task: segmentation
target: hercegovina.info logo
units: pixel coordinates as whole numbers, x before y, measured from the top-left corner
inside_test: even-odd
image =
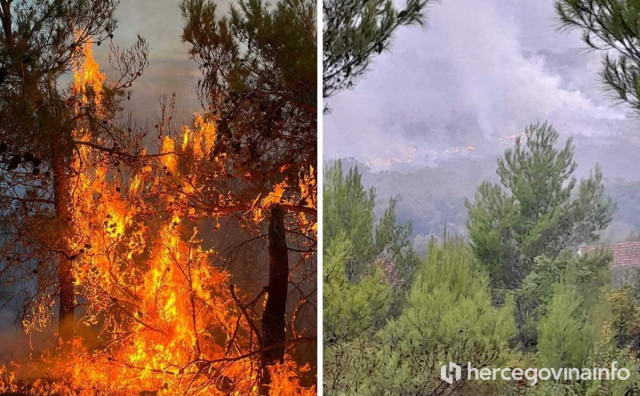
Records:
[[[442,366],[440,372],[442,380],[450,384],[463,380],[481,380],[488,381],[492,380],[515,381],[526,381],[532,386],[537,384],[539,380],[546,381],[587,381],[620,380],[624,381],[630,378],[630,371],[624,367],[620,368],[616,367],[618,363],[614,360],[609,367],[605,368],[491,368],[487,367],[481,368],[474,368],[469,361],[465,367],[451,362]]]

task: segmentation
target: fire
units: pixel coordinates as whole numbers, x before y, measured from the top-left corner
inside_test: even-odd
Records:
[[[175,151],[175,144],[174,140],[167,136],[162,136],[162,142],[161,153],[167,154],[171,153]],[[177,169],[176,168],[177,161],[173,155],[167,155],[162,159],[163,164],[171,173],[175,173]]]
[[[95,96],[95,102],[98,107],[102,100],[101,95],[105,79],[105,75],[101,72],[98,64],[93,57],[92,48],[92,43],[90,42],[83,47],[82,56],[75,60],[75,70],[72,89],[75,94],[80,97],[82,104],[87,104],[88,100],[87,94],[90,92]]]
[[[72,270],[77,294],[80,335],[75,338],[68,352],[51,352],[9,369],[0,366],[0,392],[25,391],[16,380],[31,381],[30,389],[36,394],[55,391],[71,395],[135,395],[147,392],[160,395],[191,394],[247,395],[257,393],[259,353],[257,336],[243,307],[238,301],[228,273],[212,263],[222,260],[214,251],[202,249],[197,229],[187,221],[192,213],[178,204],[201,188],[198,178],[179,168],[179,154],[189,154],[193,159],[191,172],[207,160],[206,153],[211,153],[216,137],[215,125],[196,113],[193,128],[182,127],[181,144],[175,144],[180,137],[163,136],[158,159],[141,154],[144,166],[116,169],[106,155],[86,145],[81,145],[71,165],[73,177],[69,192],[72,204],[71,232],[68,243],[74,249]],[[76,62],[72,91],[81,104],[100,107],[105,76],[93,58],[90,43]],[[315,169],[302,171],[299,186],[291,186],[285,181],[275,186],[275,190],[247,211],[259,221],[263,210],[274,204],[298,205],[286,196],[287,189],[296,189],[301,192],[302,202],[308,209],[317,209]],[[271,368],[272,394],[312,395],[316,390],[299,385],[299,374],[309,369],[288,360]],[[317,225],[300,214],[301,224],[315,234]],[[79,141],[86,141],[88,129],[79,128],[74,132]],[[221,193],[220,201],[232,206],[235,201]],[[38,326],[27,323],[26,329],[33,332]],[[168,183],[177,184],[179,188],[167,188]],[[92,334],[92,342],[81,334]],[[54,378],[45,383],[39,378]],[[221,166],[216,172],[221,174],[225,171]],[[158,201],[150,197],[163,196]]]

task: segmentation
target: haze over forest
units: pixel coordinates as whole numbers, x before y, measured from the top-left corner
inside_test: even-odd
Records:
[[[608,193],[617,206],[613,221],[602,237],[608,241],[623,241],[640,229],[640,210],[632,203],[640,197],[640,173],[636,170],[640,147],[639,120],[626,105],[616,105],[604,88],[599,75],[602,54],[587,50],[578,32],[559,31],[552,0],[503,2],[498,0],[451,0],[430,6],[426,28],[400,28],[389,51],[378,56],[367,74],[353,90],[343,92],[328,101],[330,110],[324,121],[324,162],[345,158],[347,167],[358,163],[366,186],[376,188],[379,215],[390,197],[398,198],[398,219],[413,222],[414,235],[441,235],[446,224],[448,233],[464,234],[466,217],[465,198],[472,198],[476,188],[484,179],[495,179],[496,160],[528,124],[547,120],[561,133],[561,141],[573,136],[578,177],[586,176],[597,163],[601,165]],[[421,245],[424,238],[416,237],[416,244]]]

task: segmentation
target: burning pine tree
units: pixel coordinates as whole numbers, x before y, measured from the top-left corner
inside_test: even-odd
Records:
[[[307,339],[296,331],[296,317],[316,290],[301,292],[294,308],[287,308],[289,269],[288,233],[294,235],[302,269],[314,257],[316,224],[315,156],[302,167],[293,160],[277,164],[277,178],[256,174],[257,168],[265,173],[266,150],[253,168],[238,165],[244,150],[252,150],[251,144],[218,134],[217,125],[229,126],[229,121],[213,114],[195,116],[193,125],[173,131],[170,116],[162,119],[158,127],[160,146],[152,155],[143,146],[144,134],[130,127],[118,128],[113,121],[118,104],[146,64],[146,46],[141,40],[130,52],[115,49],[119,70],[130,79],[106,80],[92,56],[90,36],[77,40],[72,56],[74,80],[67,98],[70,148],[63,156],[51,156],[43,173],[33,171],[27,177],[14,172],[10,182],[26,184],[14,214],[16,239],[6,246],[7,264],[3,269],[28,282],[22,324],[23,331],[32,334],[50,328],[58,306],[58,345],[0,370],[0,391],[20,391],[29,394],[125,395],[148,394],[315,394],[315,389],[302,387],[299,378],[310,367],[298,365],[287,352]],[[262,223],[267,222],[271,268],[269,286],[250,300],[233,285],[232,275],[214,263],[225,261],[217,252],[203,248],[197,226],[207,219],[216,223],[231,216],[237,217],[249,234],[264,235]],[[9,172],[35,166],[36,157],[26,165],[23,158],[15,168],[9,155]],[[291,313],[289,336],[285,337],[285,314]]]

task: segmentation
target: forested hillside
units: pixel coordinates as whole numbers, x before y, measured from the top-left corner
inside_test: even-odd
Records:
[[[375,215],[381,216],[390,198],[395,198],[397,202],[396,213],[399,221],[412,223],[414,244],[420,253],[425,253],[426,243],[430,235],[440,236],[446,227],[448,233],[452,235],[466,235],[465,223],[468,215],[463,200],[473,194],[478,185],[485,179],[496,179],[494,159],[475,159],[445,163],[436,167],[425,167],[413,170],[374,171],[353,159],[341,159],[343,169],[357,167],[362,176],[362,183],[367,188],[375,187]],[[616,206],[611,224],[603,233],[603,240],[613,242],[622,242],[630,239],[637,240],[640,232],[640,208],[637,204],[640,199],[640,181],[609,177],[604,173],[604,181],[606,192]],[[326,161],[325,166],[329,166],[335,161]]]

